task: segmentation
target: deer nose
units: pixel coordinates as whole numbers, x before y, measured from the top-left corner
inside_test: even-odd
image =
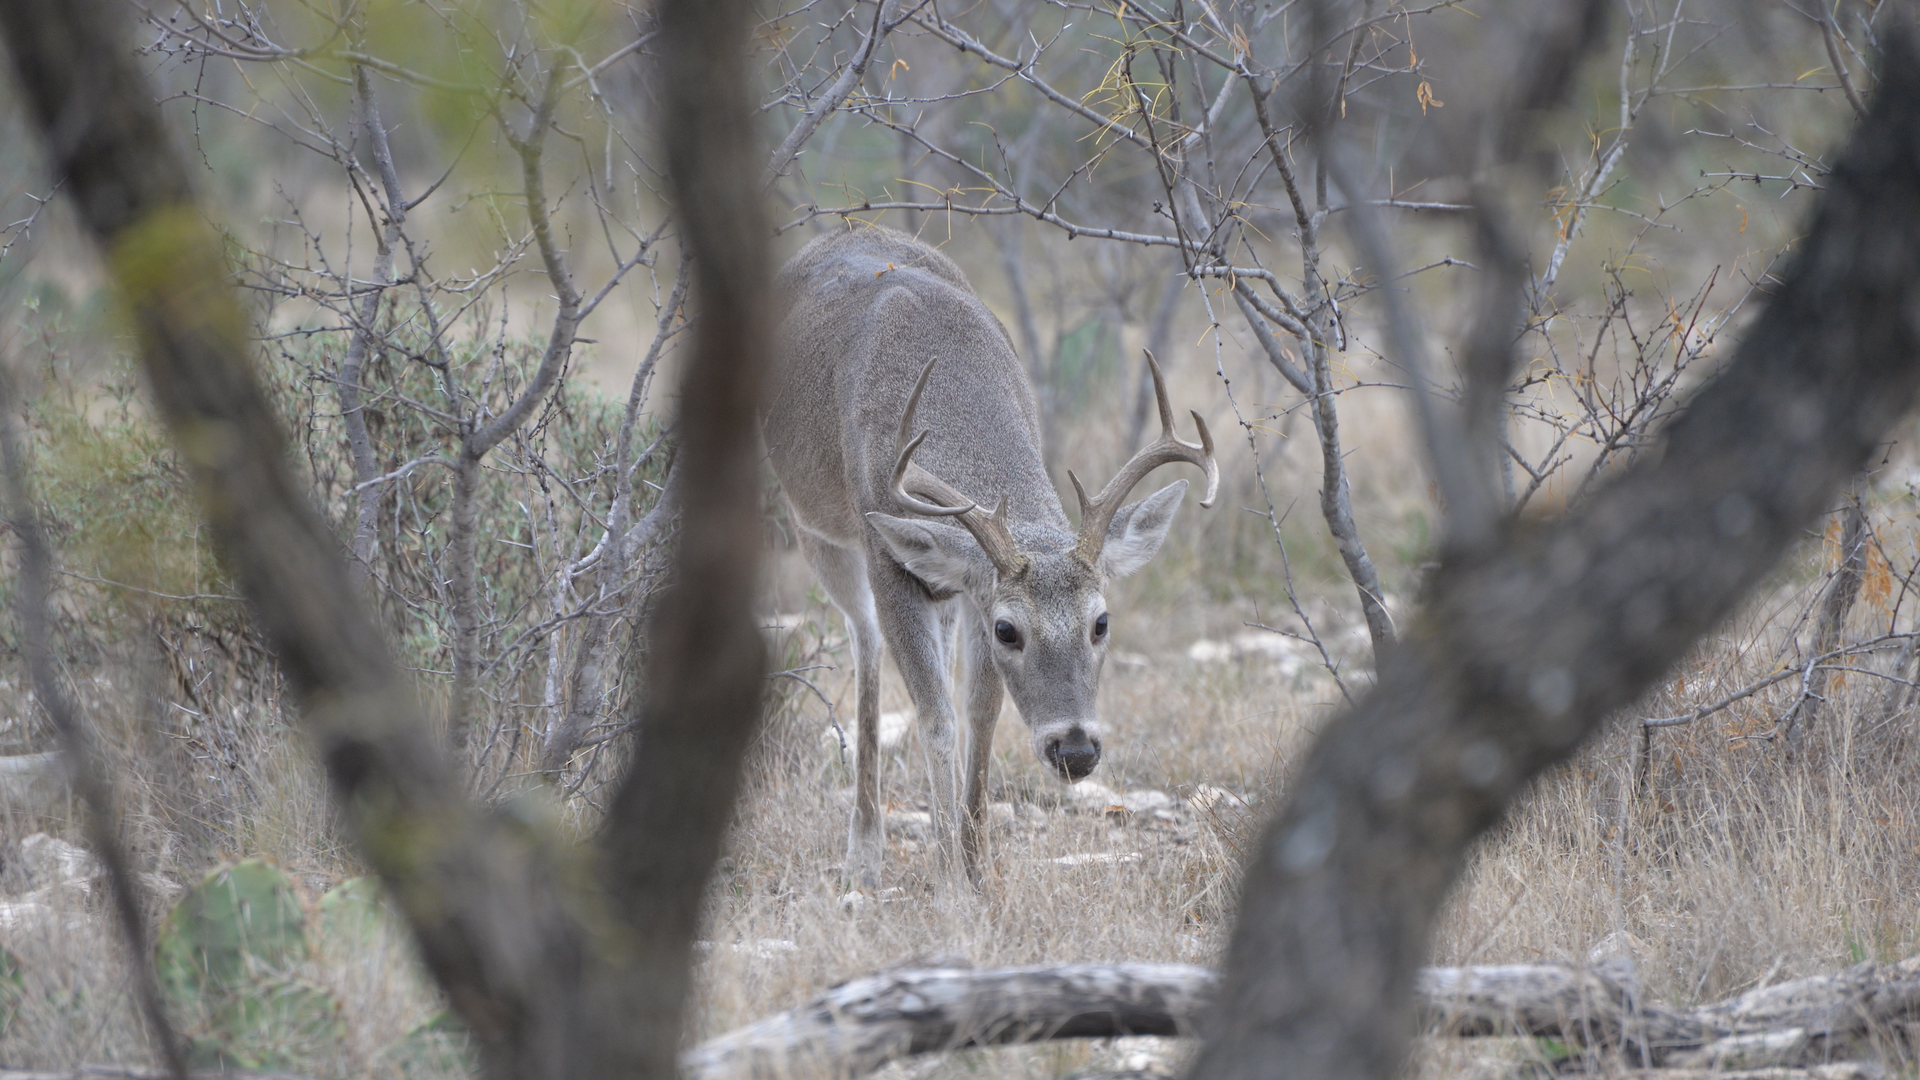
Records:
[[[1050,739],[1046,749],[1046,761],[1067,781],[1074,782],[1084,778],[1092,772],[1098,763],[1101,751],[1098,739],[1089,737],[1083,728],[1074,726],[1064,736]]]

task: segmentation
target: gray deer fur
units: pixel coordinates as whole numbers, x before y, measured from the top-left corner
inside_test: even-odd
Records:
[[[878,227],[859,226],[812,240],[784,266],[779,285],[785,311],[776,384],[763,431],[807,558],[851,629],[857,682],[856,788],[847,870],[864,887],[877,884],[883,842],[878,790],[879,664],[884,641],[915,705],[928,762],[936,831],[944,869],[978,878],[979,826],[993,734],[1005,686],[1031,730],[1035,755],[1069,783],[1087,775],[1099,761],[1101,733],[1095,701],[1109,636],[1103,590],[1111,579],[1136,571],[1158,551],[1188,484],[1184,479],[1124,508],[1118,502],[1152,467],[1183,459],[1206,470],[1210,506],[1218,483],[1210,436],[1196,413],[1202,445],[1178,442],[1157,367],[1153,367],[1164,436],[1131,462],[1091,500],[1074,480],[1088,534],[1070,524],[1043,464],[1034,393],[1006,332],[951,259],[904,234]],[[968,721],[964,794],[958,789],[956,715],[947,680],[950,648],[958,648]]]

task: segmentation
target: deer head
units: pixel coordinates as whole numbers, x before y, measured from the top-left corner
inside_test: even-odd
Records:
[[[1130,490],[1159,465],[1185,461],[1202,469],[1208,482],[1202,507],[1211,507],[1218,491],[1218,471],[1209,430],[1196,411],[1199,445],[1177,439],[1161,369],[1147,353],[1161,424],[1161,437],[1134,457],[1091,499],[1078,479],[1069,472],[1081,508],[1078,532],[1069,535],[1051,524],[1010,521],[1005,494],[991,513],[912,460],[929,431],[912,434],[916,410],[935,363],[929,360],[908,400],[897,435],[892,490],[898,504],[923,519],[867,515],[898,563],[936,595],[964,594],[986,623],[991,659],[1030,730],[1035,753],[1051,770],[1071,783],[1091,773],[1101,757],[1101,733],[1095,701],[1112,627],[1103,592],[1111,580],[1135,572],[1159,550],[1188,484],[1183,479],[1133,504],[1121,505]]]

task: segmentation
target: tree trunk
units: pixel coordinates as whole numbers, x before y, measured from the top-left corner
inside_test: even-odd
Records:
[[[355,312],[356,322],[340,367],[336,392],[354,469],[355,490],[355,521],[351,544],[354,573],[363,580],[371,574],[377,539],[380,486],[371,483],[380,471],[366,424],[362,397],[365,364],[374,349],[380,306],[386,289],[392,282],[396,246],[400,245],[406,208],[369,77],[363,66],[354,66],[356,121],[363,129],[386,198],[380,209],[387,220],[379,224],[381,231],[366,295]]]
[[[1504,522],[1486,545],[1447,554],[1430,579],[1423,607],[1381,661],[1377,689],[1325,731],[1297,769],[1290,801],[1250,853],[1239,921],[1229,948],[1218,1021],[1193,1070],[1209,1080],[1375,1078],[1398,1076],[1414,1027],[1413,989],[1438,911],[1472,844],[1541,770],[1567,757],[1604,720],[1654,685],[1773,567],[1911,405],[1920,386],[1920,226],[1920,60],[1905,24],[1890,20],[1877,103],[1839,159],[1796,260],[1722,375],[1697,393],[1654,450],[1555,524]]]
[[[477,718],[480,627],[477,497],[481,458],[463,452],[456,460],[451,501],[451,524],[447,555],[453,633],[452,650],[452,677],[447,718],[448,737],[457,754],[467,752]]]
[[[669,190],[691,265],[692,320],[677,425],[680,441],[674,469],[682,517],[672,576],[647,627],[646,671],[637,700],[638,749],[631,770],[610,804],[600,843],[600,881],[610,910],[633,914],[620,943],[630,963],[594,984],[584,1004],[596,1013],[600,1030],[621,1040],[584,1061],[576,1076],[674,1077],[691,972],[691,945],[742,777],[742,763],[761,716],[767,683],[765,645],[752,611],[762,547],[763,465],[758,436],[759,415],[772,364],[772,283],[764,189],[757,181],[766,153],[753,140],[757,102],[748,72],[748,28],[757,24],[749,0],[663,0],[655,7],[661,32],[656,75],[660,142],[666,154]]]

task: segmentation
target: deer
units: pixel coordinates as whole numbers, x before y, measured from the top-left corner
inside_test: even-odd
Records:
[[[854,796],[845,869],[858,888],[878,885],[883,849],[878,746],[881,656],[890,654],[912,700],[927,761],[936,845],[947,883],[961,876],[979,886],[983,805],[994,731],[1007,693],[1030,731],[1033,752],[1052,774],[1071,784],[1093,773],[1103,752],[1096,697],[1113,627],[1103,592],[1112,581],[1142,568],[1160,549],[1189,484],[1184,478],[1130,505],[1121,502],[1156,467],[1181,461],[1201,468],[1207,485],[1201,507],[1212,507],[1220,483],[1211,434],[1197,411],[1198,445],[1178,439],[1160,365],[1147,353],[1162,431],[1091,498],[1074,473],[1067,473],[1079,503],[1079,526],[1071,526],[1044,463],[1034,389],[1007,333],[951,258],[913,238],[880,226],[865,226],[815,237],[779,273],[778,360],[762,432],[804,556],[848,627],[854,661],[857,723]],[[963,789],[958,781],[956,709],[947,676],[956,653],[967,724]]]

